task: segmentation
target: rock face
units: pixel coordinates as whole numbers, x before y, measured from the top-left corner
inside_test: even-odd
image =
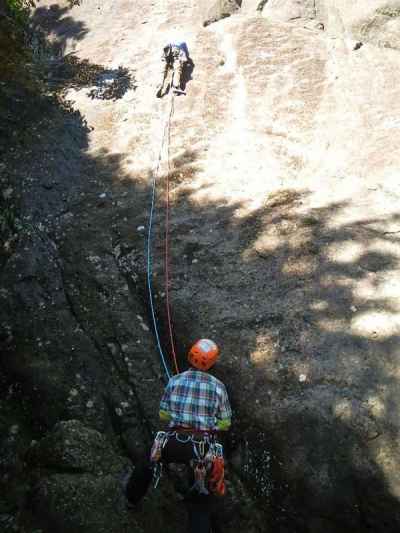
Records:
[[[58,530],[74,532],[78,530],[112,532],[124,531],[129,528],[133,531],[143,531],[134,524],[127,511],[122,490],[121,476],[124,470],[124,462],[116,453],[101,433],[86,427],[78,421],[59,422],[50,433],[31,447],[26,457],[34,472],[39,472],[31,494],[34,515],[40,517],[38,525],[46,530]]]
[[[400,43],[399,35],[400,25],[400,4],[396,7],[384,6],[376,10],[372,16],[363,21],[363,23],[359,25],[355,29],[363,40],[370,42],[382,47],[389,48],[400,49]]]
[[[207,16],[203,23],[204,26],[207,26],[224,18],[228,17],[237,12],[241,4],[241,0],[218,0],[208,9]]]
[[[11,125],[1,178],[2,231],[0,307],[1,371],[0,375],[1,473],[0,522],[35,530],[54,531],[63,520],[73,532],[97,530],[126,531],[118,479],[126,464],[140,462],[157,427],[157,409],[165,381],[152,334],[146,292],[146,244],[152,171],[160,156],[153,238],[154,303],[164,352],[170,355],[165,304],[164,212],[166,174],[170,179],[170,297],[179,364],[183,368],[187,348],[196,337],[213,337],[222,348],[221,362],[214,371],[227,384],[236,417],[227,446],[229,496],[223,518],[223,531],[334,533],[398,533],[400,491],[398,434],[400,402],[398,348],[400,325],[398,170],[400,164],[398,123],[400,71],[397,37],[398,3],[363,0],[280,1],[229,3],[236,16],[223,18],[222,3],[208,19],[217,21],[205,29],[202,3],[142,2],[140,13],[126,0],[75,4],[41,1],[33,17],[66,56],[46,62],[48,88],[57,89],[57,99],[39,98],[24,117],[24,134]],[[194,65],[185,96],[157,99],[160,49],[171,31],[184,33]],[[136,515],[133,526],[148,533],[159,531],[163,521],[174,532],[184,531],[184,518],[166,486],[160,493],[153,492]],[[82,501],[71,494],[89,494],[84,522]],[[100,492],[99,507],[91,495]],[[108,91],[115,81],[119,91]]]
[[[271,0],[263,4],[262,2],[260,7],[263,15],[271,20],[286,22],[304,18],[315,18],[316,14],[315,0]]]

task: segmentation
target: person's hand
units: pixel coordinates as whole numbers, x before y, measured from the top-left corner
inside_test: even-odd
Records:
[[[230,428],[231,424],[231,420],[227,418],[228,419],[222,419],[217,421],[216,428],[217,426],[218,431],[228,431]]]

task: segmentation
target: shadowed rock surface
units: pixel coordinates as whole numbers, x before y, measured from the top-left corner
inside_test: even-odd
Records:
[[[226,444],[229,496],[219,516],[225,532],[398,532],[400,524],[399,425],[399,261],[400,253],[398,89],[400,79],[397,25],[400,7],[397,2],[343,0],[244,2],[217,3],[208,14],[200,3],[142,2],[139,11],[127,0],[71,2],[39,1],[32,17],[36,45],[33,59],[16,31],[3,32],[1,125],[0,380],[0,525],[6,532],[103,531],[185,532],[185,517],[167,477],[135,513],[127,513],[121,490],[123,474],[143,459],[157,425],[158,403],[165,383],[150,324],[147,300],[145,238],[148,221],[151,174],[157,161],[171,100],[155,98],[160,73],[159,54],[170,33],[184,34],[195,65],[185,96],[175,97],[169,140],[169,166],[165,148],[158,188],[154,240],[154,288],[163,344],[170,351],[165,327],[164,232],[165,173],[169,172],[171,184],[171,300],[179,360],[183,369],[187,348],[196,337],[212,337],[223,349],[215,374],[227,384],[235,412],[234,427]],[[9,62],[6,46],[14,47],[19,45],[17,62]]]

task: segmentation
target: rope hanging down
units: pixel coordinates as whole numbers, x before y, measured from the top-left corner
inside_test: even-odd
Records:
[[[170,188],[169,188],[171,168],[170,167],[170,151],[171,129],[171,121],[174,111],[174,97],[172,92],[171,103],[171,107],[168,122],[167,159],[168,165],[166,183],[166,212],[165,235],[165,281],[166,303],[166,308],[170,342],[174,365],[176,373],[179,373],[172,326],[171,313],[169,294],[170,276],[169,253],[169,217],[170,207],[169,196]]]
[[[150,307],[155,335],[158,349],[160,356],[168,380],[171,376],[161,344],[154,304],[152,282],[152,254],[151,250],[152,238],[152,232],[155,208],[156,184],[160,172],[163,150],[166,140],[168,144],[168,162],[166,210],[165,245],[165,273],[167,317],[171,348],[174,360],[175,371],[179,373],[173,336],[169,297],[169,170],[170,172],[169,159],[170,126],[174,110],[174,99],[172,92],[170,102],[171,103],[167,119],[164,125],[162,139],[156,167],[152,175],[152,181],[151,204],[149,219],[147,242],[147,283]]]

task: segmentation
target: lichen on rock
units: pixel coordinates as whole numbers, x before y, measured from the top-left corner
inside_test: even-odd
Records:
[[[377,9],[370,17],[362,22],[355,30],[359,35],[361,39],[381,47],[387,48],[400,49],[400,40],[399,36],[400,26],[400,7],[395,7],[388,5]]]
[[[237,12],[240,8],[241,4],[241,0],[215,0],[207,10],[207,14],[203,24],[205,27],[224,18],[228,17]]]

